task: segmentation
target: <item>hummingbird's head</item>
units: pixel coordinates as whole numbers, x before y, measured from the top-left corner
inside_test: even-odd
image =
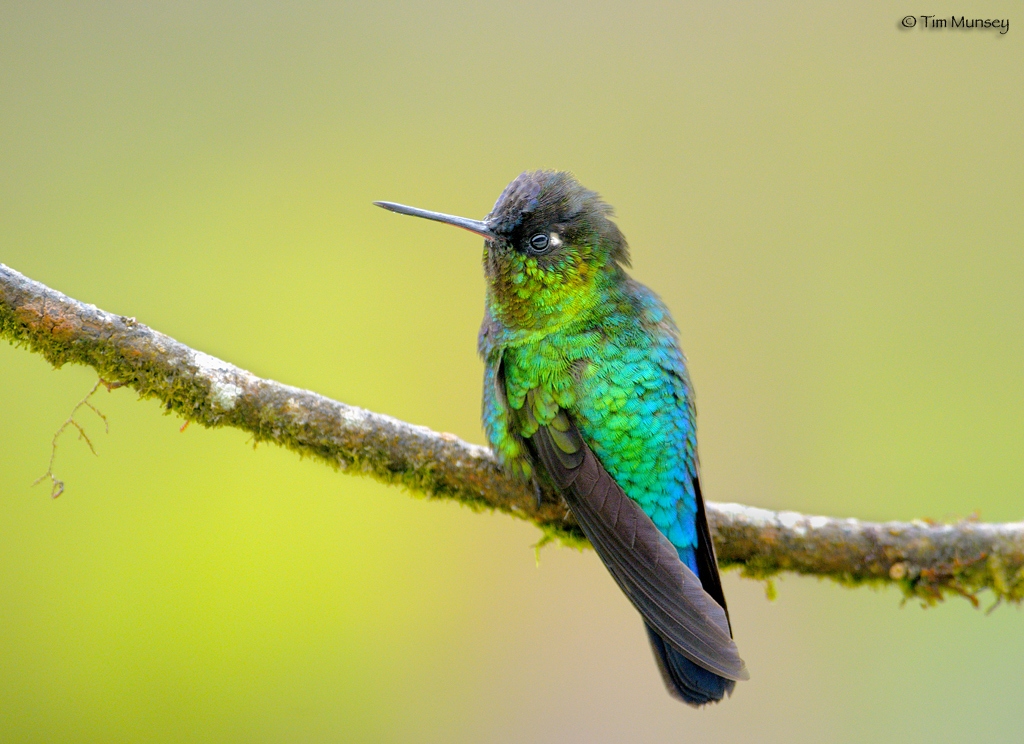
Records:
[[[380,206],[398,212],[453,224],[485,237],[484,268],[488,283],[488,305],[493,317],[511,330],[546,332],[572,320],[605,300],[608,290],[623,278],[621,266],[629,263],[627,242],[611,218],[612,210],[596,193],[585,188],[566,172],[536,171],[522,173],[505,188],[488,216],[481,221],[465,219],[390,203],[376,202]]]

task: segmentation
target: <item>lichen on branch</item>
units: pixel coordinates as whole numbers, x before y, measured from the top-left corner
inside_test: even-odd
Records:
[[[533,488],[504,474],[490,450],[431,430],[266,379],[187,346],[131,318],[110,313],[71,298],[0,264],[0,336],[42,355],[56,367],[73,362],[94,367],[104,384],[130,386],[143,397],[159,398],[168,410],[208,427],[229,426],[250,432],[256,441],[270,441],[348,472],[399,484],[427,497],[452,499],[477,509],[497,510],[537,524],[546,535],[574,544],[586,543],[558,496],[544,489],[539,501]],[[896,584],[907,597],[932,604],[950,593],[966,597],[977,606],[979,591],[990,590],[995,602],[1020,602],[1024,596],[1024,523],[988,524],[969,520],[947,525],[919,521],[879,523],[765,510],[733,504],[706,504],[720,564],[754,578],[769,579],[783,571],[831,578],[845,585]]]

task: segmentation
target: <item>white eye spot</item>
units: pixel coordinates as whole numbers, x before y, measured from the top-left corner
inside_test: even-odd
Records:
[[[552,247],[556,248],[562,245],[562,241],[559,235],[555,232],[551,232],[549,235],[549,240]]]

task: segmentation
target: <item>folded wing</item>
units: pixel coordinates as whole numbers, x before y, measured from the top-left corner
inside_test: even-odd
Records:
[[[653,634],[651,640],[664,675],[666,668],[683,667],[677,655],[727,680],[746,680],[749,676],[732,638],[726,610],[704,589],[700,578],[680,560],[676,549],[635,501],[629,498],[603,467],[583,438],[576,424],[565,410],[560,410],[549,424],[539,426],[528,441],[532,452],[562,494],[585,534],[619,585],[641,614]],[[532,418],[532,401],[528,399],[520,413]],[[704,524],[704,538],[710,546],[710,537]],[[714,584],[720,597],[716,566]],[[730,682],[723,687],[726,692],[732,689]],[[658,639],[669,648],[659,648]]]

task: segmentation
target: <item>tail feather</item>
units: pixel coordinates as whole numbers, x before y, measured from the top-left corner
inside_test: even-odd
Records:
[[[646,621],[645,626],[657,664],[670,695],[692,706],[701,706],[708,703],[721,701],[727,694],[731,695],[735,685],[735,681],[724,678],[696,664],[669,645]]]

